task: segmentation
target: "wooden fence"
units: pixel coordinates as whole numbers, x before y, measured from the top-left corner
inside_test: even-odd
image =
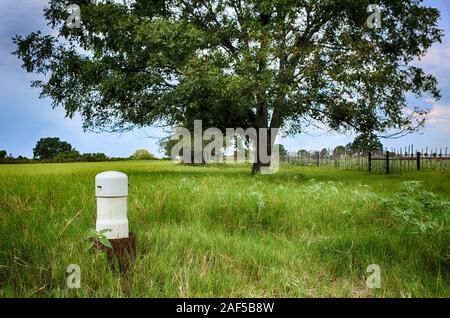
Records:
[[[389,150],[373,152],[347,152],[334,154],[329,150],[326,152],[311,151],[307,152],[290,153],[286,156],[280,158],[282,162],[294,165],[309,166],[327,166],[339,168],[362,170],[367,172],[386,173],[392,173],[417,170],[436,169],[442,168],[445,169],[450,169],[450,155],[447,148],[443,149],[432,148],[416,149],[412,146],[397,149],[392,148]]]

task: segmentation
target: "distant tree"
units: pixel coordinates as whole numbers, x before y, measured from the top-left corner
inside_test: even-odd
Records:
[[[362,134],[356,137],[353,142],[352,142],[350,147],[353,152],[370,151],[383,151],[383,146],[376,135],[369,133],[365,134]]]
[[[8,152],[4,150],[0,150],[0,159],[2,159],[6,158],[7,153]]]
[[[280,157],[284,157],[288,156],[288,152],[287,149],[283,146],[285,145],[279,144],[279,155]]]
[[[166,137],[168,138],[163,138],[158,141],[158,145],[161,152],[163,152],[164,156],[167,157],[171,157],[171,151],[174,145],[175,146],[178,142],[178,140],[171,140],[170,137]],[[181,156],[182,154],[182,150],[180,154]]]
[[[329,152],[328,153],[328,149],[324,148],[320,151],[320,156],[323,157],[324,157],[328,156]]]
[[[73,149],[70,151],[66,152],[62,152],[58,154],[53,158],[51,159],[55,159],[57,161],[63,161],[61,162],[70,161],[79,161],[81,156],[80,157],[80,153],[77,150]]]
[[[309,155],[309,152],[305,149],[300,149],[297,154],[299,155],[297,156],[304,157],[305,157]]]
[[[149,160],[156,159],[156,157],[147,150],[143,149],[137,149],[133,154],[131,157],[133,160]]]
[[[83,153],[81,156],[81,161],[92,162],[106,161],[109,160],[109,157],[105,155],[107,154],[101,153]]]
[[[352,142],[350,142],[346,144],[345,149],[346,152],[353,152],[352,146]]]
[[[336,156],[337,157],[342,155],[345,154],[346,150],[346,147],[341,145],[340,145],[336,147],[335,147],[333,151],[333,156]]]
[[[185,140],[182,138],[178,140],[173,140],[169,138],[171,137],[165,137],[167,138],[163,138],[158,141],[158,145],[161,151],[164,153],[165,157],[171,157],[171,153],[172,149],[178,142],[187,143],[187,145],[190,141],[191,153],[191,163],[194,163],[194,154],[195,156],[194,147],[194,141],[191,137],[191,140]],[[202,145],[203,149],[206,145],[208,145],[210,141],[206,140],[202,140]],[[246,156],[248,153],[248,149],[246,145],[244,143],[244,149]],[[202,154],[202,164],[206,163],[205,160],[204,156]],[[183,149],[181,149],[179,153],[180,156],[183,156]],[[241,142],[243,141],[236,140],[235,138],[235,142]],[[224,147],[222,150],[226,149],[225,148],[225,139],[224,142]],[[215,151],[212,151],[212,155],[215,155]]]
[[[73,149],[70,143],[63,141],[56,137],[52,138],[51,136],[46,138],[42,138],[37,142],[36,146],[33,150],[33,154],[34,158],[39,159],[50,159],[55,158],[58,154],[71,152]]]

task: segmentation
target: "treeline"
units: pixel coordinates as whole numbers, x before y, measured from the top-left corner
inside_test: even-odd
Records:
[[[351,154],[356,154],[369,152],[383,152],[384,147],[380,141],[377,136],[365,134],[361,134],[355,138],[353,142],[351,142],[346,145],[340,145],[332,149],[323,148],[322,150],[312,150],[301,149],[297,151],[296,156],[301,157],[315,157],[320,156],[321,158],[328,157],[338,157]],[[280,153],[281,156],[281,150]]]
[[[53,163],[76,162],[91,162],[114,161],[128,160],[131,158],[124,157],[126,158],[120,157],[109,157],[102,153],[83,153],[76,157],[72,156],[67,157],[65,156],[58,156],[54,158],[48,159],[42,159],[28,158],[20,155],[16,157],[8,156],[0,159],[0,164],[11,164],[34,163]]]
[[[74,148],[73,148],[71,144],[56,137],[41,138],[33,149],[33,158],[28,158],[20,155],[14,158],[11,153],[8,155],[6,150],[0,150],[0,164],[50,163],[82,162],[97,162],[110,161],[135,160],[151,160],[158,159],[147,150],[143,149],[138,149],[130,157],[109,157],[104,153],[81,153]]]

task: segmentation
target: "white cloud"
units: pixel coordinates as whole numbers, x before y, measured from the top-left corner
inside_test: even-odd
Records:
[[[420,61],[419,63],[430,67],[443,68],[450,68],[450,48],[446,47],[432,47],[428,52]]]
[[[450,133],[450,105],[446,105],[436,104],[432,107],[431,113],[430,111],[427,121],[427,124],[430,124],[439,130],[446,133]]]
[[[426,73],[431,74],[435,76],[438,82],[438,88],[440,89],[442,96],[442,101],[450,106],[450,96],[448,92],[450,91],[450,48],[448,43],[431,48],[426,55],[419,61],[415,61],[414,65],[422,68]],[[429,98],[424,101],[430,104],[434,104],[436,102]]]

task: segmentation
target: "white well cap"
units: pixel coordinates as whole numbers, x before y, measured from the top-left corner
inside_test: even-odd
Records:
[[[97,174],[95,178],[95,189],[97,197],[121,197],[128,196],[128,179],[127,175],[121,172],[113,171],[108,171]]]

